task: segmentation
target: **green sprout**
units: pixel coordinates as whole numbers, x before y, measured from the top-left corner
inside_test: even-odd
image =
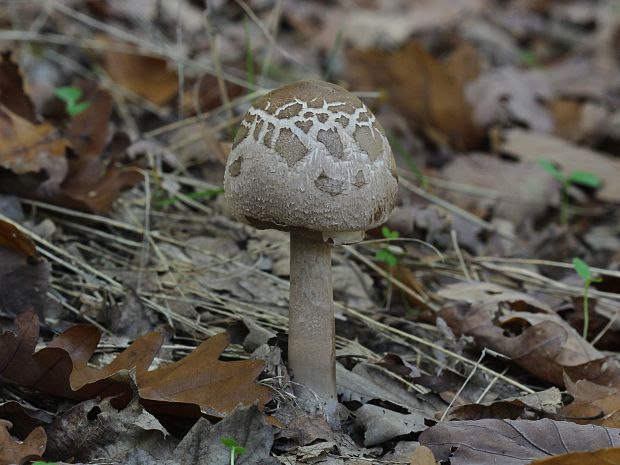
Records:
[[[35,461],[30,465],[58,465],[55,463],[43,461]]]
[[[599,277],[593,277],[590,267],[582,260],[578,258],[573,258],[573,266],[577,273],[584,282],[583,303],[583,316],[584,320],[583,329],[583,336],[586,340],[589,328],[589,318],[588,297],[589,289],[592,283],[600,282],[603,280]]]
[[[238,444],[233,438],[225,437],[221,439],[221,443],[230,450],[230,465],[235,465],[235,459],[237,455],[240,455],[246,452],[246,449]]]
[[[77,115],[89,108],[91,104],[89,101],[79,102],[83,95],[82,89],[74,86],[66,86],[64,87],[59,87],[54,90],[54,95],[65,103],[65,111],[72,117]]]
[[[553,162],[547,159],[541,159],[538,164],[561,184],[561,194],[562,196],[560,210],[560,220],[562,225],[568,225],[568,205],[569,199],[568,190],[570,186],[575,184],[591,188],[597,188],[601,186],[602,182],[601,178],[594,174],[586,171],[574,171],[568,174],[562,173]]]
[[[383,245],[376,253],[375,257],[377,261],[383,262],[387,264],[391,267],[397,266],[397,260],[396,256],[392,253],[387,245]],[[393,240],[399,238],[399,232],[390,230],[387,226],[382,226],[382,234],[385,239],[389,240]]]

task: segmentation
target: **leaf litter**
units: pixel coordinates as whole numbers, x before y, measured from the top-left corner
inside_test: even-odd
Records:
[[[19,196],[20,217],[0,203],[1,399],[0,418],[14,425],[4,440],[18,455],[9,461],[27,460],[20,447],[42,425],[47,431],[44,459],[96,461],[103,457],[125,463],[228,463],[229,452],[220,442],[225,435],[252,452],[237,457],[239,463],[407,463],[428,465],[445,459],[442,450],[416,446],[434,434],[457,446],[450,463],[468,463],[467,447],[492,453],[473,463],[489,463],[499,443],[513,451],[516,462],[569,463],[573,460],[614,460],[615,444],[583,440],[590,435],[616,438],[618,295],[610,280],[617,277],[615,179],[618,143],[617,56],[614,45],[620,19],[610,2],[370,2],[361,2],[355,13],[331,2],[211,2],[206,10],[188,2],[147,2],[142,6],[52,2],[44,18],[33,5],[19,5],[19,22],[1,12],[3,53],[0,65],[0,131],[0,191]],[[372,262],[381,244],[370,242],[334,251],[334,276],[342,431],[331,431],[322,418],[309,416],[296,407],[286,366],[287,244],[282,235],[257,232],[230,219],[220,194],[221,173],[238,118],[253,98],[280,83],[323,74],[356,91],[377,114],[393,143],[402,179],[398,210],[389,226],[399,233],[395,269]],[[590,289],[592,328],[586,340],[581,335],[583,294],[571,264],[578,256],[605,278]],[[551,160],[563,173],[590,171],[604,181],[600,187],[572,187],[565,198],[557,182],[539,167],[539,159]],[[554,431],[600,451],[566,453],[548,443]],[[53,93],[66,86],[80,90],[80,111],[68,111]],[[521,435],[549,452],[542,458],[520,443]],[[557,210],[568,201],[569,224],[557,225]],[[441,251],[439,255],[411,240],[426,241]],[[498,439],[497,430],[511,424],[512,432]]]

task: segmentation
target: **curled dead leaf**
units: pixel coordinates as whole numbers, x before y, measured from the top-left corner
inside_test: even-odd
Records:
[[[45,451],[47,438],[44,429],[40,427],[35,428],[26,438],[23,442],[16,441],[10,435],[8,430],[12,428],[12,423],[8,421],[0,419],[0,465],[22,464],[40,458]]]

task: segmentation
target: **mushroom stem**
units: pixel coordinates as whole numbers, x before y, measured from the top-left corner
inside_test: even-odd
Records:
[[[315,240],[299,233],[291,232],[289,334],[288,343],[288,358],[294,383],[294,390],[302,406],[309,410],[317,409],[317,395],[320,399],[318,407],[323,409],[330,423],[334,422],[337,403],[336,390],[335,357],[335,330],[331,266],[331,245],[319,239]]]

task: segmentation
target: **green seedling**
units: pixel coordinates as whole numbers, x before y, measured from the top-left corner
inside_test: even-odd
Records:
[[[586,340],[589,328],[589,319],[588,296],[590,286],[594,283],[603,281],[600,277],[593,277],[590,267],[582,260],[578,258],[573,258],[573,267],[584,283],[583,302],[583,316],[584,320],[583,329],[583,336]]]
[[[90,107],[91,103],[90,101],[79,102],[83,95],[82,89],[74,86],[66,86],[64,87],[59,87],[54,90],[54,95],[65,103],[65,111],[72,117],[76,116]]]
[[[568,225],[568,208],[569,198],[568,191],[571,185],[579,185],[591,188],[597,188],[601,186],[602,180],[595,174],[585,171],[574,171],[568,174],[561,172],[553,162],[547,159],[539,160],[539,165],[561,184],[561,194],[562,196],[560,210],[560,218],[561,224]]]
[[[376,253],[375,257],[377,261],[383,262],[387,264],[391,267],[395,267],[398,262],[396,257],[390,250],[387,245],[383,245]],[[397,239],[399,235],[398,231],[394,231],[390,230],[387,226],[382,226],[382,234],[384,238],[388,240],[392,240]]]
[[[232,438],[225,437],[221,439],[221,443],[230,450],[230,465],[235,465],[236,456],[240,455],[246,452],[245,448],[241,446]]]
[[[212,199],[225,191],[222,187],[216,187],[202,191],[191,192],[183,195],[183,197],[193,199],[193,200]],[[174,196],[162,198],[156,201],[156,205],[160,207],[167,207],[173,205],[182,200],[182,196]]]
[[[57,465],[56,463],[41,461],[35,461],[30,465]]]

